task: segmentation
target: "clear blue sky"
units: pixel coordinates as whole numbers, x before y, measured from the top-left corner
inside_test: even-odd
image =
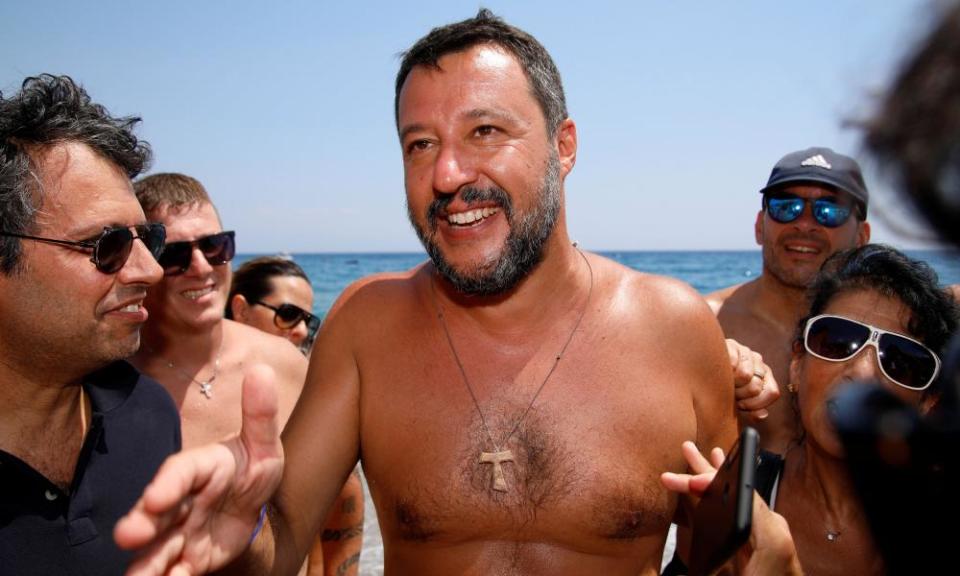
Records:
[[[452,0],[429,2],[280,2],[166,1],[160,2],[3,0],[0,8],[0,90],[13,92],[25,76],[45,72],[71,74],[115,114],[143,116],[140,133],[156,150],[152,171],[179,171],[198,177],[213,195],[227,227],[236,229],[241,252],[414,251],[420,248],[405,216],[401,158],[392,117],[393,84],[399,53],[434,26],[472,16],[481,4]],[[482,4],[537,37],[552,54],[561,71],[580,140],[578,162],[565,187],[571,235],[590,250],[753,249],[752,227],[761,188],[774,162],[784,153],[811,145],[824,145],[859,156],[860,133],[843,125],[865,116],[895,67],[929,23],[928,0],[772,1],[489,1]],[[867,173],[875,201],[896,218],[900,212],[873,173]],[[873,218],[876,240],[914,247]]]

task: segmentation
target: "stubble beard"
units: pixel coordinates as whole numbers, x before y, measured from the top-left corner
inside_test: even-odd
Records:
[[[419,238],[439,273],[460,293],[473,296],[490,296],[502,294],[511,290],[539,264],[543,257],[544,247],[555,227],[560,211],[560,166],[558,157],[555,153],[550,155],[545,172],[538,191],[537,202],[531,210],[517,219],[510,196],[502,189],[494,186],[484,189],[468,187],[458,192],[464,202],[493,201],[503,212],[510,227],[510,231],[499,256],[490,261],[478,264],[467,269],[457,269],[447,261],[436,241],[438,215],[454,199],[455,195],[446,196],[433,201],[427,209],[426,225],[421,227],[407,203],[408,216]]]

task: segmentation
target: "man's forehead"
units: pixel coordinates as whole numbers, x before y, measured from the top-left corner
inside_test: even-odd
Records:
[[[161,204],[147,216],[150,220],[164,223],[167,228],[167,241],[192,240],[202,236],[222,230],[222,224],[218,213],[214,205],[208,202],[196,202],[182,205]]]
[[[445,54],[438,59],[434,65],[423,63],[413,67],[405,80],[400,93],[400,103],[402,108],[404,95],[409,93],[412,85],[424,81],[442,81],[455,76],[458,81],[503,83],[523,79],[524,83],[529,84],[519,60],[510,52],[497,44],[485,43],[472,46],[462,50]]]
[[[42,227],[47,220],[57,220],[57,227],[67,230],[129,225],[144,221],[143,213],[135,197],[130,180],[122,169],[84,144],[75,142],[68,142],[44,148],[33,153],[34,173],[39,211],[37,221]]]

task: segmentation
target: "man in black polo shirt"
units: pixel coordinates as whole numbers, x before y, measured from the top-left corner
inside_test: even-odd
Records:
[[[156,261],[166,235],[162,225],[147,223],[129,182],[149,161],[149,147],[130,132],[136,118],[113,118],[68,77],[43,76],[26,79],[19,94],[0,99],[0,574],[121,574],[131,556],[117,548],[112,537],[113,524],[133,504],[164,459],[180,447],[179,417],[169,394],[124,361],[140,347],[139,331],[148,314],[142,304],[148,286],[160,281],[163,272]]]

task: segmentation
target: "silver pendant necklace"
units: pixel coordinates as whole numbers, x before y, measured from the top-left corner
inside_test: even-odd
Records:
[[[179,368],[170,360],[159,355],[152,348],[147,347],[148,350],[164,362],[168,368],[176,372],[182,377],[191,381],[199,386],[201,394],[207,399],[212,399],[213,395],[213,384],[219,373],[222,350],[222,343],[214,362],[213,372],[209,379],[204,380],[200,380]]]
[[[488,451],[481,449],[478,462],[493,465],[493,477],[492,490],[503,492],[508,490],[502,463],[515,461],[512,450],[504,448],[517,431],[557,367],[579,326],[589,306],[592,296],[594,277],[592,267],[584,254],[577,248],[578,252],[588,268],[590,280],[587,298],[573,327],[555,359],[549,371],[537,389],[530,402],[507,435],[499,443],[494,440],[476,396],[453,342],[446,322],[443,309],[438,300],[433,279],[431,276],[431,286],[434,302],[438,310],[438,317],[454,359],[477,412],[480,417],[482,429],[494,451]]]

